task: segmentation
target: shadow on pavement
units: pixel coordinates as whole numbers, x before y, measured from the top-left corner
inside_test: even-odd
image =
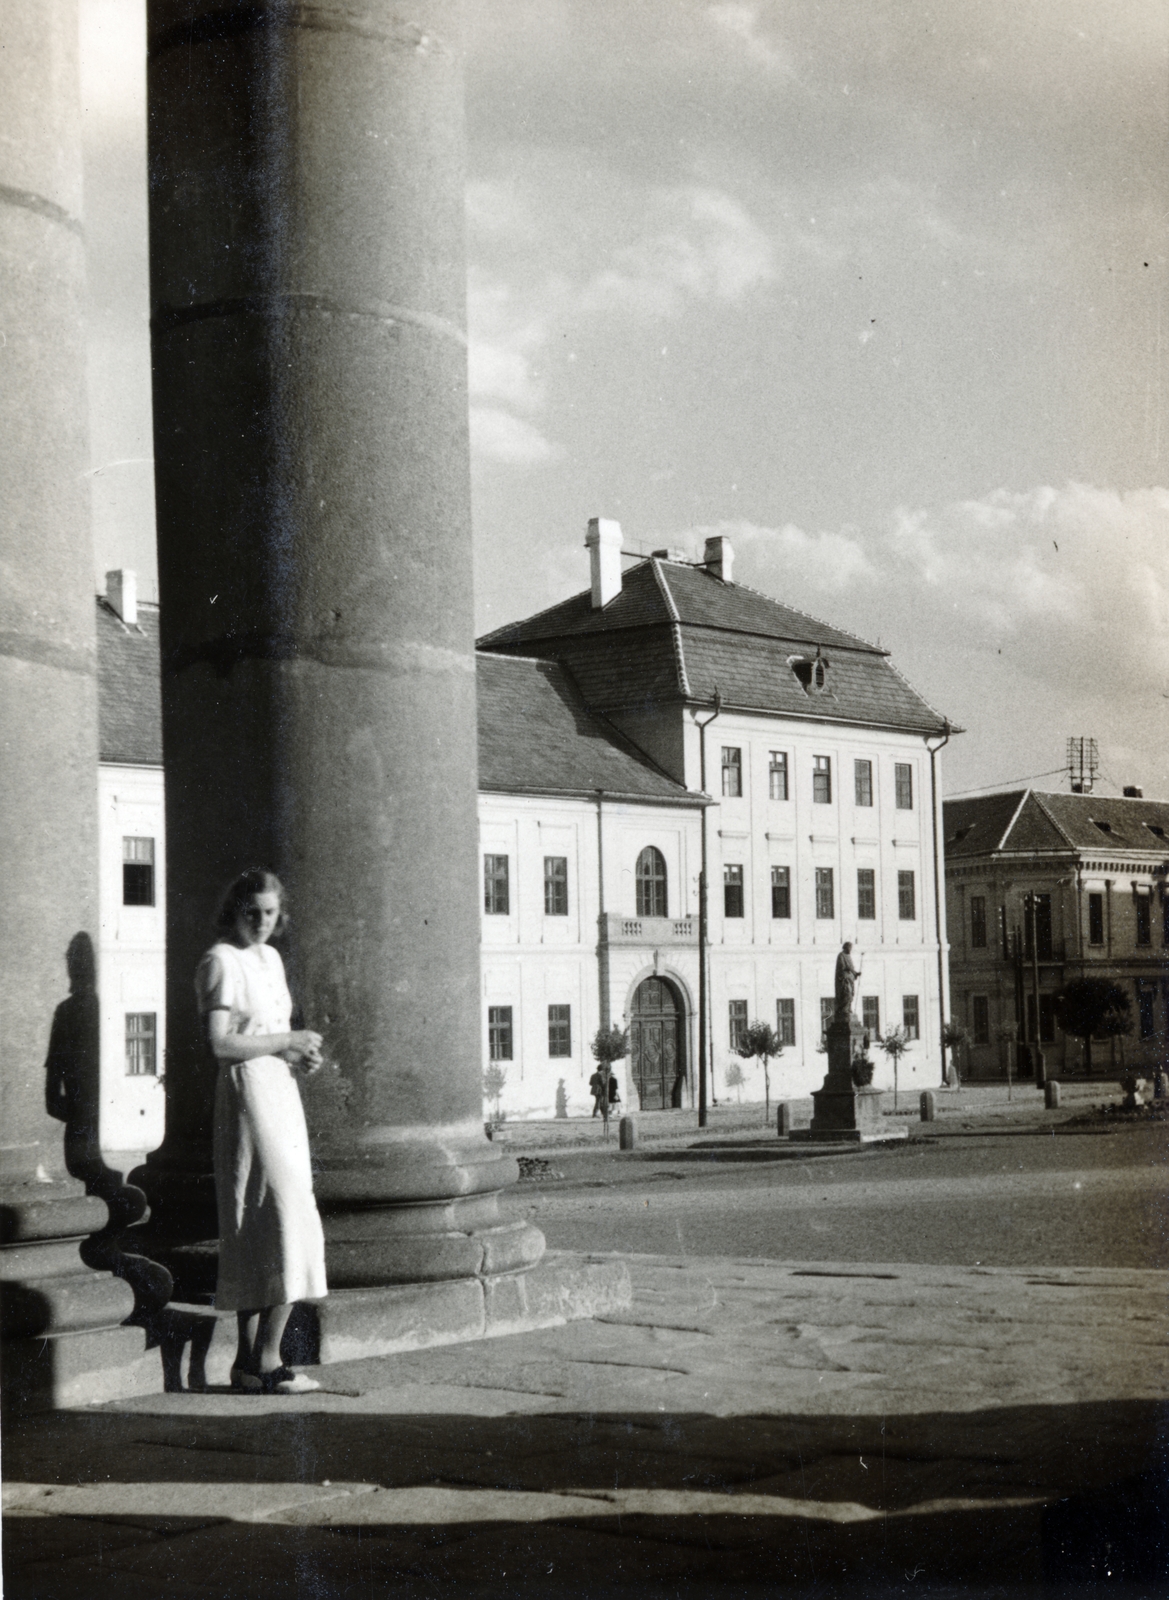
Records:
[[[195,1396],[189,1413],[66,1413],[10,1429],[4,1454],[8,1481],[48,1485],[53,1492],[7,1519],[4,1592],[12,1600],[138,1600],[161,1595],[221,1600],[287,1595],[307,1600],[374,1600],[383,1596],[650,1595],[797,1592],[823,1597],[898,1594],[1075,1594],[1157,1595],[1169,1580],[1163,1405],[1137,1401],[872,1417],[516,1414],[499,1417],[297,1410],[283,1415],[270,1403],[216,1398],[219,1415],[203,1415]]]

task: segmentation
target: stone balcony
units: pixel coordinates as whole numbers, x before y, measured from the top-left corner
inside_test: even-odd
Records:
[[[606,913],[599,918],[601,942],[613,946],[645,946],[656,948],[675,946],[697,946],[698,928],[698,917],[670,918],[642,917]]]

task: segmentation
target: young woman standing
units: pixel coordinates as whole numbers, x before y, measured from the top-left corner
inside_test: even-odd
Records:
[[[267,942],[284,927],[284,890],[278,878],[263,870],[242,873],[228,892],[216,923],[222,935],[198,964],[195,985],[209,1046],[218,1063],[214,1121],[214,1161],[220,1241],[216,1306],[237,1311],[238,1347],[231,1374],[233,1389],[295,1395],[320,1388],[314,1380],[283,1365],[280,1354],[281,1339],[294,1302],[321,1300],[326,1294],[323,1233],[313,1193],[307,1129],[294,1071],[311,1072],[321,1064],[321,1036],[312,1030],[291,1028],[291,1001],[280,956]]]

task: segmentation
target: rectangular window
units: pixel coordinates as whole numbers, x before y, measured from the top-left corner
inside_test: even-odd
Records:
[[[567,858],[558,856],[545,856],[544,861],[544,910],[546,916],[568,916],[568,904]]]
[[[920,1038],[919,999],[917,995],[903,995],[902,1007],[903,1017],[903,1026],[909,1039],[916,1040]]]
[[[862,1023],[866,1033],[872,1040],[880,1037],[880,1004],[879,997],[865,995],[862,999]]]
[[[835,997],[820,997],[821,1044],[825,1042],[828,1028],[833,1020],[835,1012]]]
[[[990,1043],[989,998],[984,995],[974,995],[971,999],[971,1025],[974,1045],[984,1045]]]
[[[907,763],[895,763],[895,804],[897,809],[913,810],[913,770],[911,765]]]
[[[1039,1042],[1053,1042],[1055,1037],[1055,996],[1051,994],[1039,994]],[[1031,992],[1027,997],[1027,1038],[1035,1041],[1035,996]]]
[[[724,797],[740,797],[742,793],[742,772],[741,749],[737,747],[722,747],[722,793]]]
[[[1144,893],[1136,893],[1134,897],[1136,929],[1136,945],[1141,946],[1151,945],[1151,895]]]
[[[157,1013],[131,1013],[125,1015],[125,1073],[131,1076],[157,1076]]]
[[[742,919],[744,915],[744,889],[742,865],[726,864],[724,868],[724,916],[729,919]]]
[[[873,800],[872,761],[859,759],[854,762],[855,786],[855,804],[859,807],[872,807]]]
[[[1137,981],[1137,991],[1139,1036],[1144,1039],[1152,1036],[1155,1031],[1154,1001],[1155,991],[1153,986]]]
[[[748,1024],[748,1000],[731,1000],[728,1004],[729,1034],[729,1042],[731,1050],[737,1050],[743,1041]]]
[[[793,998],[779,998],[776,1003],[777,1021],[776,1031],[781,1044],[785,1046],[794,1046],[796,1042],[795,1015],[795,1002]]]
[[[1105,941],[1104,930],[1104,893],[1088,893],[1088,944],[1095,946],[1103,946]]]
[[[509,915],[509,883],[508,856],[489,854],[484,856],[484,912],[489,915]]]
[[[916,920],[915,872],[911,871],[898,871],[898,896],[899,916],[900,920]]]
[[[488,1031],[489,1057],[491,1061],[513,1060],[513,1041],[512,1006],[493,1006],[488,1008]]]
[[[788,758],[785,752],[772,751],[770,755],[769,770],[769,795],[772,800],[786,801],[789,797],[788,774]]]
[[[548,1005],[548,1053],[550,1058],[567,1058],[572,1056],[571,1029],[571,1007],[567,1004]]]
[[[1037,893],[1030,897],[1034,902],[1033,909],[1028,906],[1028,896],[1023,899],[1025,958],[1032,960],[1032,927],[1033,923],[1038,961],[1051,961],[1053,949],[1052,940],[1052,918],[1051,897],[1050,893]]]
[[[858,920],[874,920],[876,915],[875,902],[875,869],[862,869],[857,869],[857,880]]]
[[[834,868],[816,868],[815,873],[816,915],[817,919],[831,919],[835,916],[834,905]]]
[[[155,840],[149,837],[123,837],[123,906],[153,906],[155,902]]]
[[[971,948],[986,949],[987,943],[986,896],[970,896]]]
[[[831,757],[818,755],[813,757],[813,801],[817,803],[830,804],[832,800]]]
[[[790,868],[774,865],[771,869],[771,895],[772,917],[778,919],[790,919],[791,913]]]

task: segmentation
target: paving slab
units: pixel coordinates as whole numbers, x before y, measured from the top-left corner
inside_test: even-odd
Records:
[[[1164,1593],[1169,1539],[1118,1536],[1115,1503],[1140,1515],[1163,1465],[1169,1274],[1132,1269],[984,1269],[624,1256],[635,1292],[629,1309],[556,1328],[320,1367],[321,1392],[297,1398],[240,1396],[220,1387],[75,1409],[11,1427],[5,1438],[5,1594],[23,1600],[134,1600],[151,1595],[213,1600],[273,1595],[353,1600],[384,1596],[816,1593],[1043,1594],[1044,1580],[1093,1581],[1099,1558],[1113,1562],[1109,1593]],[[1070,1526],[1051,1519],[1083,1504]]]

